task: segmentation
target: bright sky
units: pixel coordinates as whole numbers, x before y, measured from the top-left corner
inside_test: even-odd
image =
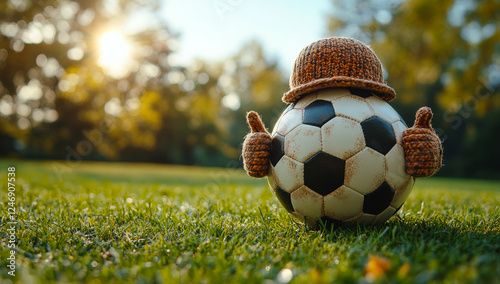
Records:
[[[211,61],[221,60],[236,54],[245,43],[253,39],[258,40],[264,47],[264,51],[268,57],[278,59],[281,68],[288,71],[292,69],[295,58],[303,48],[312,42],[325,37],[327,24],[326,15],[331,12],[331,0],[325,0],[309,1],[305,0],[163,0],[164,4],[161,10],[161,14],[165,19],[171,31],[180,33],[179,44],[176,49],[180,62],[184,64],[190,62],[193,57]]]

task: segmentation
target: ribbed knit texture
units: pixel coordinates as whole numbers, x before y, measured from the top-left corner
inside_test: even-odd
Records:
[[[437,172],[442,166],[442,156],[443,152],[441,142],[431,125],[431,120],[433,115],[431,109],[427,107],[422,107],[417,112],[414,126],[404,131],[402,140],[405,154],[406,168],[406,172],[410,175],[416,177],[426,177],[431,176]]]
[[[332,87],[349,87],[365,89],[373,92],[378,96],[386,101],[390,101],[396,97],[395,91],[384,83],[381,63],[373,51],[366,45],[355,39],[339,37],[340,38],[330,38],[324,39],[314,42],[302,50],[296,60],[294,66],[290,79],[290,91],[284,94],[282,100],[286,103],[294,103],[307,94],[317,90]]]
[[[258,114],[252,111],[247,114],[247,121],[251,129],[251,133],[246,136],[243,145],[242,153],[245,169],[248,174],[253,177],[259,178],[267,176],[269,168],[269,158],[271,150],[271,144],[272,140],[270,135],[266,130],[264,125]]]
[[[284,94],[282,100],[287,103],[295,103],[308,93],[322,89],[334,87],[350,87],[368,90],[386,101],[390,101],[396,97],[395,91],[384,83],[381,64],[374,52],[366,45],[356,40],[348,38],[330,38],[317,41],[303,49],[296,60],[290,80],[290,91]],[[426,177],[435,174],[442,165],[442,158],[443,152],[440,140],[431,125],[432,113],[431,108],[423,107],[417,112],[414,126],[404,131],[402,138],[405,157],[406,172],[410,175],[416,177]],[[245,137],[242,153],[245,169],[251,177],[264,177],[268,174],[272,140],[257,112],[252,111],[247,114],[247,121],[252,131]]]

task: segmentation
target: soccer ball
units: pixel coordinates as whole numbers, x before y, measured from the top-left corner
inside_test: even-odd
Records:
[[[272,145],[268,182],[274,194],[287,211],[297,218],[309,225],[316,226],[320,221],[327,224],[332,223],[355,222],[367,224],[381,224],[394,215],[403,204],[410,193],[414,183],[414,178],[406,174],[402,135],[407,126],[397,112],[387,103],[367,90],[331,88],[309,94],[287,108],[280,117],[272,132]]]

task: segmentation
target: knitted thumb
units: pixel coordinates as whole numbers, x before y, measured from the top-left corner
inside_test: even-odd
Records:
[[[431,120],[433,115],[431,109],[428,107],[422,107],[417,112],[414,126],[404,131],[402,140],[405,156],[407,174],[417,177],[426,177],[431,176],[437,172],[442,166],[442,154],[443,152],[441,142],[431,125]]]
[[[272,140],[270,135],[266,130],[264,125],[258,114],[251,110],[247,115],[247,121],[251,129],[251,133],[247,134],[244,141],[242,153],[244,165],[244,167],[248,175],[258,178],[264,177],[267,175],[269,167],[269,159],[271,148],[271,142]]]

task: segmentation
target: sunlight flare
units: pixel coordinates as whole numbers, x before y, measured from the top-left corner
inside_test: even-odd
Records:
[[[125,76],[128,72],[131,63],[132,51],[132,46],[131,44],[122,33],[115,31],[111,31],[106,33],[101,37],[100,42],[100,56],[98,60],[99,65],[105,68],[106,72],[110,75],[114,77],[121,77]]]

